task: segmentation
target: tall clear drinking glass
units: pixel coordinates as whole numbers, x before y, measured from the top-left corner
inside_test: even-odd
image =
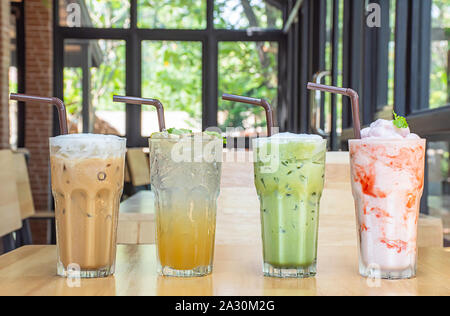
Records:
[[[323,192],[325,167],[326,141],[319,137],[303,135],[294,138],[275,135],[276,138],[266,138],[256,139],[253,144],[255,156],[255,183],[260,201],[264,265],[263,270],[265,276],[287,278],[304,278],[316,275],[317,247],[320,200]]]
[[[187,137],[179,139],[150,139],[150,160],[152,189],[155,193],[157,233],[157,245],[158,273],[165,276],[192,277],[208,275],[212,272],[214,251],[217,203],[220,189],[223,143],[222,139],[211,139],[200,137]]]
[[[416,275],[417,259],[417,227],[420,209],[420,201],[423,193],[426,140],[417,139],[405,140],[377,140],[364,139],[349,141],[351,160],[352,188],[355,201],[359,247],[360,275],[367,277],[376,277],[386,279],[400,279],[411,278]]]
[[[65,276],[75,272],[82,278],[106,277],[114,273],[115,269],[117,229],[119,206],[124,184],[124,166],[126,147],[126,139],[114,136],[83,134],[74,134],[55,137],[50,139],[50,150],[52,191],[55,202],[55,208],[58,256],[57,271],[58,275]]]

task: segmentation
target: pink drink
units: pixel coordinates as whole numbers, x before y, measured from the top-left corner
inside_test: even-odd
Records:
[[[349,142],[350,147],[352,182],[353,195],[355,200],[360,256],[360,272],[362,276],[378,277],[388,279],[401,279],[414,277],[416,273],[417,249],[417,227],[420,208],[420,202],[423,191],[426,141],[413,134],[405,133],[404,129],[398,129],[397,137],[389,137],[387,132],[379,133],[366,130],[362,132],[363,140],[353,140]]]

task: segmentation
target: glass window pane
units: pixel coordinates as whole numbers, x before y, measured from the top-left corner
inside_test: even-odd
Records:
[[[15,101],[9,101],[9,118],[10,126],[9,124],[10,132],[10,144],[12,148],[17,148],[18,142],[18,103]],[[10,93],[18,93],[18,69],[13,66],[9,66],[9,89]]]
[[[395,59],[395,36],[396,14],[396,7],[397,1],[390,1],[390,9],[389,13],[390,17],[389,21],[390,25],[390,35],[389,48],[388,55],[389,53],[388,62],[388,98],[389,112],[391,112],[394,107],[394,93]]]
[[[17,67],[18,61],[17,42],[16,29],[16,16],[11,14],[10,19],[10,30],[11,44],[10,48],[11,52],[11,60],[9,70],[9,91],[12,93],[18,93],[18,71]],[[10,144],[12,148],[17,148],[18,140],[18,106],[17,102],[13,101],[9,101],[9,117],[10,125],[9,123],[10,133]]]
[[[449,158],[450,144],[447,142],[430,142],[429,144],[427,153],[428,157],[428,179],[429,189],[428,203],[430,215],[435,217],[442,218],[444,226],[445,247],[450,247],[450,171],[449,166],[450,156]]]
[[[449,44],[450,32],[450,8],[448,0],[433,0],[432,7],[432,31],[431,58],[430,81],[430,108],[437,108],[448,105],[450,104],[449,84],[450,68],[449,62],[450,56],[450,48]]]
[[[201,131],[202,127],[202,42],[194,42],[153,41],[143,41],[142,46],[142,97],[159,99],[163,104],[165,108],[166,126],[169,128],[173,127],[191,129],[195,131]],[[141,132],[142,136],[147,137],[159,130],[157,116],[154,107],[150,106],[144,105],[142,109],[142,125]]]
[[[138,27],[143,28],[176,29],[205,29],[207,24],[206,19],[206,0],[138,0]]]
[[[59,13],[60,19],[59,23],[61,26],[78,27],[111,28],[130,28],[130,0],[59,0]]]
[[[282,12],[280,8],[274,6],[275,1],[257,0],[215,0],[214,17],[214,22],[215,28],[226,29],[245,29],[250,28],[273,29],[281,29],[283,26],[283,21]]]
[[[278,103],[278,44],[274,42],[221,42],[219,45],[219,97],[224,93],[236,94],[244,96],[267,99],[273,107],[275,114]],[[263,135],[267,134],[265,113],[262,108],[239,103],[224,101],[219,98],[219,106],[218,119],[219,127],[225,132],[227,127],[244,128],[240,136],[255,136],[258,134]]]
[[[326,26],[327,34],[325,46],[325,58],[326,70],[331,72],[332,68],[332,50],[333,42],[332,44],[333,21],[333,0],[327,0],[327,11]],[[337,67],[337,86],[343,86],[343,60],[342,56],[343,48],[343,27],[344,5],[344,1],[340,0],[339,5],[338,31],[339,35],[338,41],[337,58],[338,62]],[[327,132],[331,132],[331,94],[325,92],[322,96],[325,101],[325,110],[324,130]],[[342,95],[336,95],[336,130],[338,136],[342,134]],[[332,79],[331,75],[324,79],[323,83],[330,85],[332,84]]]
[[[67,107],[69,119],[69,128],[71,133],[83,132],[83,106],[92,106],[92,113],[90,131],[101,134],[125,135],[125,104],[112,103],[113,94],[125,94],[126,77],[125,72],[125,41],[105,40],[79,40],[71,39],[65,41],[64,70],[64,101]],[[89,100],[83,100],[83,91],[89,91],[86,95]]]

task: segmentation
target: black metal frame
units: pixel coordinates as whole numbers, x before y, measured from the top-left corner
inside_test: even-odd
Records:
[[[11,13],[16,15],[16,40],[17,60],[18,82],[18,93],[25,93],[25,17],[24,2],[11,2]],[[18,134],[17,146],[21,148],[25,147],[25,106],[23,102],[18,102],[18,124],[17,128]]]
[[[214,0],[207,0],[207,29],[195,30],[171,29],[141,29],[137,27],[137,0],[130,0],[130,28],[118,29],[108,29],[85,27],[80,28],[60,27],[59,22],[59,1],[54,0],[54,88],[55,96],[63,99],[64,39],[91,39],[122,40],[126,41],[126,95],[141,97],[142,92],[141,85],[141,53],[142,41],[149,40],[188,41],[202,42],[202,89],[203,93],[202,100],[203,117],[202,124],[204,129],[211,126],[217,126],[218,98],[218,44],[222,41],[245,41],[249,42],[262,41],[270,41],[277,42],[279,46],[279,86],[278,103],[282,108],[286,103],[286,99],[283,95],[283,86],[285,86],[288,69],[284,63],[286,59],[286,51],[282,48],[286,47],[286,35],[280,30],[273,30],[255,31],[250,34],[245,30],[226,30],[214,28]],[[141,136],[141,106],[129,105],[126,108],[126,135],[129,147],[143,147],[148,145],[147,139]],[[55,117],[54,134],[59,133]],[[287,11],[283,9],[285,17]]]

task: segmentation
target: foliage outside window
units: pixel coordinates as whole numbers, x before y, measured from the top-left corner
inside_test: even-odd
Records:
[[[81,15],[81,27],[108,28],[130,28],[130,0],[107,0],[109,1],[101,0],[59,0],[59,4],[60,26],[67,26],[67,18],[68,14],[75,13],[74,9],[69,5],[76,4],[79,6]]]
[[[449,63],[450,49],[449,43],[450,37],[450,8],[448,0],[433,0],[431,16],[432,14],[432,33],[431,56],[430,83],[430,108],[436,108],[448,105],[450,104],[449,83],[450,67]]]
[[[259,0],[215,0],[214,19],[215,28],[224,29],[245,29],[249,28],[272,29],[281,29],[283,26],[282,14],[280,10],[269,3],[269,1]]]
[[[90,68],[90,101],[96,113],[94,128],[94,132],[123,135],[125,134],[125,112],[124,105],[112,102],[113,94],[125,94],[125,57],[126,53],[124,41],[102,40],[90,40],[88,47],[93,55],[95,51],[99,51],[99,64]],[[83,89],[82,84],[83,76],[81,64],[67,68],[67,64],[71,64],[69,60],[65,60],[66,67],[64,69],[64,98],[68,111],[72,132],[82,132],[82,117]],[[66,57],[69,50],[81,49],[72,43],[65,45]]]
[[[138,28],[185,29],[206,29],[206,0],[138,0]]]
[[[258,98],[266,98],[275,109],[277,105],[278,69],[277,70],[278,47],[277,43],[269,42],[223,42],[219,44],[219,95],[225,93],[229,93]],[[229,102],[219,100],[219,115],[218,119],[220,128],[225,132],[227,127],[244,127],[250,134],[265,132],[265,127],[267,126],[264,112],[261,108],[239,103]]]
[[[197,130],[201,130],[202,124],[202,43],[198,42],[143,41],[142,46],[142,97],[157,98],[165,105],[166,123],[169,127],[185,128]],[[147,114],[154,111],[154,107],[148,106],[143,106],[142,129],[142,136],[148,136],[158,130],[157,118],[155,114]]]

